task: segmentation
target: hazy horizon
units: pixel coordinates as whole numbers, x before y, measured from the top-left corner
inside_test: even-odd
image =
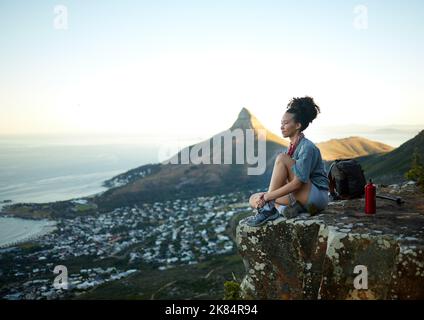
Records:
[[[161,134],[148,136],[140,134],[110,133],[60,133],[38,134],[0,134],[0,147],[7,145],[11,146],[24,143],[28,145],[58,145],[62,146],[83,145],[141,145],[152,148],[167,145],[171,146],[180,145],[187,146],[191,144],[200,142],[211,137],[216,134],[229,128],[229,126],[222,128],[216,132],[212,132],[208,135],[184,134],[186,135],[172,136]],[[341,139],[356,136],[383,143],[396,148],[405,142],[411,139],[424,129],[424,125],[409,125],[371,126],[356,125],[344,126],[328,126],[324,128],[315,127],[312,123],[304,132],[309,139],[316,143],[326,142],[332,139]],[[275,134],[288,141],[288,139],[283,137],[279,131],[273,131]]]

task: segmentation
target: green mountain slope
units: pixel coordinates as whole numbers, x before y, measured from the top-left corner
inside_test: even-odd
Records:
[[[404,175],[411,167],[412,157],[413,153],[416,147],[422,159],[424,156],[424,129],[420,133],[397,148],[390,152],[382,155],[373,155],[357,158],[364,170],[367,179],[372,178],[378,183],[396,183],[405,180]]]

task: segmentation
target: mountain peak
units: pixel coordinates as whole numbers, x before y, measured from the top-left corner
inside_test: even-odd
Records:
[[[247,108],[243,107],[239,113],[237,118],[236,120],[230,128],[231,130],[239,128],[240,129],[265,129],[264,127],[257,119]]]
[[[251,118],[252,116],[251,112],[246,108],[244,106],[239,113],[239,114],[237,118],[238,119],[245,119],[247,120]]]
[[[259,130],[266,130],[267,140],[269,140],[278,143],[285,147],[289,144],[280,137],[276,135],[267,129],[247,108],[243,107],[239,113],[237,118],[229,130],[240,129],[244,130],[248,129],[252,129],[256,132]]]

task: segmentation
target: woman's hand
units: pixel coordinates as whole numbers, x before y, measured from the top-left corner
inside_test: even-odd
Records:
[[[263,197],[265,193],[266,192],[261,192],[260,194],[259,192],[259,197],[257,198],[256,203],[257,208],[262,208],[260,207],[264,206],[265,202],[263,201]]]
[[[265,192],[261,193],[260,194],[260,195],[257,201],[257,207],[259,208],[263,207],[268,200],[267,197],[267,193]]]

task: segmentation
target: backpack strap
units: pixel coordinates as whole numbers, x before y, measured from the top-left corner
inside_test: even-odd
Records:
[[[329,190],[332,200],[336,200],[340,199],[340,198],[336,190],[336,183],[335,179],[331,173],[332,168],[335,166],[338,161],[338,160],[334,161],[333,161],[329,168],[328,174],[329,184]]]

